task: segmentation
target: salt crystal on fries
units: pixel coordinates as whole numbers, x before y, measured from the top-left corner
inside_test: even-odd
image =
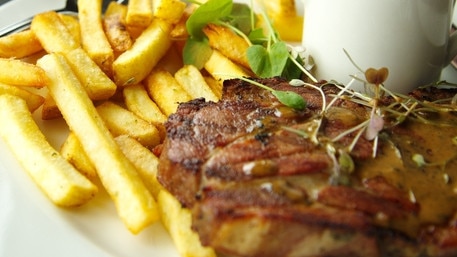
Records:
[[[119,86],[124,86],[136,84],[143,80],[151,71],[153,68],[166,53],[171,45],[170,31],[172,26],[168,23],[159,19],[154,19],[148,28],[144,30],[142,34],[137,39],[130,49],[121,54],[113,63],[114,77],[115,83]]]
[[[83,176],[54,149],[46,139],[33,119],[25,101],[20,97],[7,94],[0,95],[0,118],[2,121],[2,126],[0,126],[0,135],[7,144],[18,160],[30,176],[45,194],[49,197],[51,201],[60,206],[77,206],[85,203],[93,197],[98,191],[97,187]]]
[[[16,33],[10,34],[6,36],[0,37],[0,57],[5,58],[22,58],[33,54],[43,50],[42,46],[31,30],[26,30]]]
[[[0,58],[0,82],[7,84],[21,86],[33,87],[40,88],[45,86],[47,82],[47,78],[45,72],[39,67],[33,64],[28,63],[17,59],[12,59]]]
[[[138,116],[132,112],[110,101],[107,101],[96,107],[97,110],[103,120],[113,136],[128,135],[138,141],[143,145],[149,147],[153,147],[159,144],[161,140],[158,129],[152,124],[146,121]]]
[[[110,44],[104,32],[101,18],[102,0],[78,0],[78,6],[81,35],[83,49],[87,52],[90,57],[104,72],[110,76],[112,73],[112,65],[114,58],[114,54]]]
[[[128,229],[133,233],[138,233],[150,223],[159,219],[156,203],[137,173],[135,168],[120,150],[106,126],[98,114],[93,104],[63,56],[56,53],[50,53],[38,60],[37,65],[43,68],[50,79],[48,87],[70,129],[74,132],[97,171],[98,176],[106,190],[115,203],[119,215]]]
[[[10,85],[2,83],[0,83],[0,95],[7,94],[15,95],[20,97],[24,99],[26,102],[30,112],[32,112],[32,113],[42,105],[45,99],[41,96],[33,93],[20,87]]]

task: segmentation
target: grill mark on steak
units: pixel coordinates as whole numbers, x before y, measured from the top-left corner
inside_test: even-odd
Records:
[[[258,81],[277,90],[293,91],[303,96],[308,104],[308,109],[301,111],[293,110],[282,105],[268,92],[241,80],[225,80],[222,99],[217,103],[197,99],[180,105],[176,113],[170,116],[166,124],[167,137],[163,145],[158,175],[159,181],[186,207],[192,210],[193,228],[198,233],[203,244],[213,247],[222,256],[365,256],[369,257],[398,256],[455,256],[457,252],[457,226],[442,224],[421,228],[417,221],[421,207],[419,203],[411,201],[406,188],[393,184],[382,176],[364,177],[353,175],[349,178],[351,187],[329,184],[331,174],[335,168],[335,163],[323,146],[283,128],[306,129],[310,121],[320,112],[322,105],[321,96],[316,90],[304,87],[291,87],[284,79],[258,79]],[[368,118],[370,110],[351,101],[338,99],[325,116],[318,135],[324,140],[328,140]],[[373,143],[361,137],[350,154],[358,163],[371,158]],[[438,97],[452,97],[453,91],[445,94],[432,89],[429,94],[423,90],[413,91],[411,96],[432,101]],[[333,144],[337,147],[343,148],[351,143],[356,134],[355,131]],[[329,100],[338,92],[334,86],[322,86]],[[406,128],[395,127],[386,134],[405,133],[396,139],[409,136]],[[379,104],[388,105],[393,100],[384,97]],[[404,230],[410,224],[413,230]]]

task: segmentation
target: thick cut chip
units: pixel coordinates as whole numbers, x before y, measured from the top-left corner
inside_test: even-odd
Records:
[[[181,18],[187,5],[185,2],[178,0],[154,0],[153,9],[153,11],[154,17],[162,19],[172,24],[174,24],[178,22]]]
[[[205,69],[222,85],[224,80],[231,79],[238,77],[244,77],[249,76],[247,72],[239,66],[233,62],[227,57],[222,54],[217,50],[213,50],[209,60],[208,60],[204,66]]]
[[[0,82],[7,84],[21,86],[35,87],[40,88],[45,86],[48,80],[46,75],[44,71],[39,67],[33,64],[28,63],[17,59],[12,59],[0,58]]]
[[[149,147],[153,147],[159,144],[161,140],[159,132],[157,128],[153,124],[146,121],[132,112],[110,101],[108,101],[96,107],[98,112],[113,136],[127,135],[139,141],[143,145]]]
[[[58,118],[61,118],[62,116],[58,107],[56,103],[50,94],[47,92],[41,111],[41,118],[44,120],[50,120]]]
[[[97,171],[97,175],[116,206],[118,214],[128,229],[133,233],[137,233],[154,221],[158,220],[158,210],[154,199],[141,180],[135,168],[121,151],[103,121],[98,114],[95,107],[63,56],[58,53],[45,55],[36,63],[46,71],[50,80],[48,87],[70,129],[77,137]]]
[[[151,22],[153,18],[153,10],[152,12],[153,1],[149,0],[130,0],[128,4],[127,12],[126,21],[129,26],[138,27],[148,27]]]
[[[215,257],[217,256],[215,252],[212,248],[202,246],[198,234],[191,229],[192,219],[190,210],[182,207],[181,203],[170,193],[164,189],[159,192],[158,200],[162,222],[170,235],[181,256],[186,257]]]
[[[115,83],[119,86],[124,86],[136,84],[140,82],[151,72],[154,67],[165,54],[171,45],[171,41],[170,36],[171,26],[170,24],[159,19],[154,19],[151,24],[136,40],[131,48],[120,55],[113,63],[114,77]]]
[[[97,177],[96,169],[90,160],[83,148],[81,144],[77,138],[74,133],[70,132],[68,136],[62,146],[60,150],[61,155],[68,161],[81,173],[91,180]]]
[[[160,133],[161,140],[165,137],[165,129],[163,124],[167,120],[167,116],[163,113],[157,105],[150,97],[148,93],[142,84],[137,84],[124,88],[123,93],[124,101],[127,108],[129,110],[148,122],[150,122],[157,127]]]
[[[151,73],[146,80],[146,88],[149,94],[153,100],[159,107],[164,114],[168,116],[175,112],[179,104],[180,103],[189,101],[192,99],[189,95],[173,76],[165,70],[161,69],[154,69]]]
[[[10,34],[6,36],[0,38],[0,57],[5,58],[22,58],[33,54],[43,50],[42,46],[34,34],[31,30],[27,30],[16,33]]]
[[[101,17],[102,0],[78,0],[78,4],[80,27],[81,31],[82,45],[84,49],[90,57],[104,72],[110,76],[112,73],[112,64],[114,60],[114,53],[103,29]]]
[[[186,65],[176,72],[175,77],[180,84],[193,99],[203,97],[208,101],[212,101],[217,102],[219,99],[211,89],[200,72],[195,66],[191,65]]]
[[[76,75],[86,91],[89,96],[92,100],[102,100],[107,99],[114,95],[116,91],[117,87],[114,83],[87,54],[82,48],[78,48],[68,52],[64,54],[73,71]]]
[[[103,18],[103,26],[106,36],[114,51],[116,56],[121,53],[129,49],[133,45],[133,41],[127,29],[125,19],[127,11],[127,7],[112,0],[108,6],[108,7]]]
[[[98,190],[96,186],[82,175],[53,148],[46,139],[33,119],[26,103],[22,98],[8,94],[0,95],[0,118],[2,121],[2,126],[0,126],[0,135],[7,144],[18,160],[30,176],[45,194],[49,197],[51,201],[60,206],[77,206],[85,203],[93,197]]]
[[[79,43],[75,39],[59,15],[53,11],[42,13],[35,16],[34,17],[31,24],[31,30],[36,36],[40,42],[43,48],[49,53],[56,52],[60,53],[64,53],[80,47]]]
[[[18,96],[24,99],[25,100],[30,111],[33,112],[37,109],[43,104],[44,100],[45,99],[41,96],[33,93],[20,87],[10,85],[2,83],[0,83],[0,95],[7,94]]]

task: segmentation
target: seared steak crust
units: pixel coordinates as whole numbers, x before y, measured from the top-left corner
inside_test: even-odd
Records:
[[[349,133],[331,145],[336,149],[329,149],[328,145],[315,143],[312,132],[317,125],[320,140],[330,140],[365,120],[369,117],[371,109],[347,100],[338,99],[320,120],[323,124],[315,124],[316,116],[320,115],[323,103],[321,93],[310,87],[291,87],[289,83],[279,78],[257,80],[261,83],[277,90],[293,91],[303,96],[309,104],[305,110],[295,110],[284,106],[269,92],[240,80],[225,81],[222,99],[216,103],[197,99],[180,105],[176,113],[170,116],[166,124],[167,138],[164,143],[159,166],[158,180],[186,207],[193,210],[193,227],[199,234],[203,244],[213,247],[222,256],[447,256],[455,256],[457,252],[457,226],[453,222],[453,214],[457,208],[448,210],[446,218],[438,224],[431,224],[423,219],[421,202],[415,200],[413,190],[386,176],[391,164],[384,163],[383,156],[388,154],[391,145],[401,145],[411,138],[424,136],[408,129],[408,124],[385,129],[385,140],[379,140],[377,147],[381,156],[378,162],[372,160],[374,141],[361,136],[354,140],[358,132]],[[345,149],[356,142],[350,153],[357,165],[380,167],[366,175],[365,170],[343,175],[339,174],[338,149]],[[431,89],[428,94],[424,89],[412,92],[411,96],[430,101],[451,97],[457,92]],[[322,87],[328,103],[339,90],[335,87],[326,85]],[[457,162],[453,156],[444,168],[446,172],[457,168]],[[385,98],[379,103],[387,106],[392,103],[393,99]],[[415,172],[414,163],[400,161]],[[411,153],[399,148],[401,153],[410,157]],[[296,131],[310,132],[303,134]]]

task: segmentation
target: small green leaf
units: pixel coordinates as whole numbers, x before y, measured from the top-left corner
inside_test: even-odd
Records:
[[[232,26],[243,32],[246,35],[248,35],[253,27],[251,23],[251,10],[249,6],[245,4],[237,3],[233,3],[232,11],[229,17],[225,18],[222,18],[222,20],[227,22],[228,23]]]
[[[269,50],[261,45],[253,45],[248,48],[246,53],[248,60],[250,66],[253,72],[260,77],[265,78],[278,76],[282,75],[284,69],[288,59],[289,54],[285,43],[281,42],[276,43],[272,44]]]
[[[202,30],[207,24],[218,20],[222,18],[230,15],[232,11],[233,4],[232,0],[210,0],[198,7],[189,18],[186,22],[186,27],[188,32],[190,36],[196,39],[203,39],[205,36]]]
[[[292,91],[278,91],[276,90],[271,93],[280,101],[280,102],[289,107],[299,110],[303,110],[306,108],[307,104],[303,97],[300,95]]]
[[[252,30],[251,30],[248,36],[249,40],[254,44],[259,44],[259,45],[264,43],[268,41],[268,39],[264,34],[264,32],[262,28],[257,28]]]
[[[189,38],[186,43],[183,50],[183,60],[184,64],[189,65],[193,65],[201,70],[210,57],[212,53],[212,49],[209,45],[209,41],[205,38],[200,41],[195,39]]]

